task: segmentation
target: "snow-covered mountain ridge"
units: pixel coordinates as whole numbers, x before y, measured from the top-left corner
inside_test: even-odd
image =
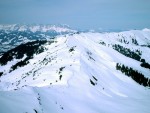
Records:
[[[4,25],[0,25],[0,30],[3,30],[8,32],[11,31],[24,31],[39,32],[37,31],[44,32],[53,31],[61,33],[62,32],[75,32],[75,30],[70,29],[69,26],[65,25],[41,25],[43,24],[39,25],[37,24],[33,25],[35,24],[31,25],[33,24],[28,25],[24,24],[8,24]]]
[[[75,33],[58,36],[56,38],[46,41],[46,40],[30,42],[19,46],[3,54],[0,60],[0,99],[0,105],[1,106],[0,112],[5,113],[46,113],[67,113],[71,112],[76,113],[130,113],[134,112],[139,113],[148,113],[150,110],[149,106],[150,104],[149,100],[150,90],[149,88],[150,84],[150,71],[149,67],[150,61],[149,54],[150,56],[150,31],[146,30],[134,30],[132,31],[128,31],[117,33]]]

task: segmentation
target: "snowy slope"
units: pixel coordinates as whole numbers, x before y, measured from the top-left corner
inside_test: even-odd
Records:
[[[8,61],[0,67],[1,76],[0,79],[0,107],[1,105],[0,113],[72,113],[134,113],[149,113],[150,97],[149,81],[147,81],[147,86],[140,84],[131,77],[126,75],[122,71],[116,69],[117,63],[127,66],[136,70],[149,80],[150,78],[150,69],[141,66],[141,59],[145,59],[146,63],[150,64],[150,57],[149,59],[150,49],[149,47],[150,43],[150,30],[142,30],[140,31],[134,30],[132,31],[128,31],[117,33],[91,33],[69,34],[65,36],[58,36],[52,40],[42,44],[38,48],[44,48],[44,51],[34,54],[33,57],[30,57],[25,53],[19,60],[13,52],[13,51],[17,53],[17,49],[10,52],[7,54],[11,54],[13,59]],[[115,48],[114,44],[117,44],[124,48],[128,48],[124,50],[127,52],[128,49],[134,54],[140,56],[140,60],[136,59],[135,56],[128,56],[121,51]],[[13,69],[11,68],[19,62],[24,61],[28,56],[29,58],[27,64]],[[0,59],[0,64],[1,62],[2,56]]]

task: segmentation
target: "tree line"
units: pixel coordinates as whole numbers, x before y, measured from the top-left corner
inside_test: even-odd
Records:
[[[141,85],[145,86],[146,88],[146,86],[150,87],[150,79],[145,77],[144,75],[136,70],[133,69],[133,68],[125,66],[125,65],[117,63],[116,65],[116,69],[121,71],[123,73],[129,77],[130,77],[135,81]]]
[[[134,51],[136,52],[130,50],[130,49],[124,47],[118,44],[116,44],[112,46],[113,48],[114,49],[120,53],[126,56],[134,59],[138,61],[142,60],[141,59],[141,56],[142,52],[138,50]]]
[[[10,61],[14,58],[19,59],[23,58],[25,54],[28,58],[29,59],[31,59],[32,58],[34,54],[38,54],[44,51],[44,49],[41,45],[45,44],[47,41],[45,40],[41,41],[37,40],[38,41],[29,42],[25,44],[22,44],[16,47],[15,48],[8,51],[4,53],[0,59],[0,64],[2,65],[6,65],[8,61]]]

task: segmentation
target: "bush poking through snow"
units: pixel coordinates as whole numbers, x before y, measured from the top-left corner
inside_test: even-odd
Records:
[[[3,74],[3,72],[0,72],[0,78]]]
[[[35,111],[33,112],[38,113],[36,109],[33,110]]]
[[[59,78],[60,81],[62,79],[62,75],[60,75]]]
[[[60,69],[59,67],[59,74],[61,74],[61,73],[65,67],[61,67]]]
[[[142,67],[150,69],[150,64],[146,63],[147,62],[142,62],[141,64],[141,68]]]
[[[70,48],[69,51],[70,52],[72,52],[76,50],[74,48],[77,46],[74,46]]]
[[[96,85],[90,78],[90,82],[94,87]]]

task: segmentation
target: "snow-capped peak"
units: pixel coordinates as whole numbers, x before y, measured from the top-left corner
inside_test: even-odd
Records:
[[[45,32],[54,31],[59,33],[63,32],[61,33],[66,32],[76,32],[76,30],[73,30],[68,27],[69,26],[63,25],[28,25],[14,24],[10,25],[12,24],[8,25],[0,25],[0,30],[11,31],[17,30],[20,31],[27,31],[28,30],[32,32],[38,32],[36,31]]]

